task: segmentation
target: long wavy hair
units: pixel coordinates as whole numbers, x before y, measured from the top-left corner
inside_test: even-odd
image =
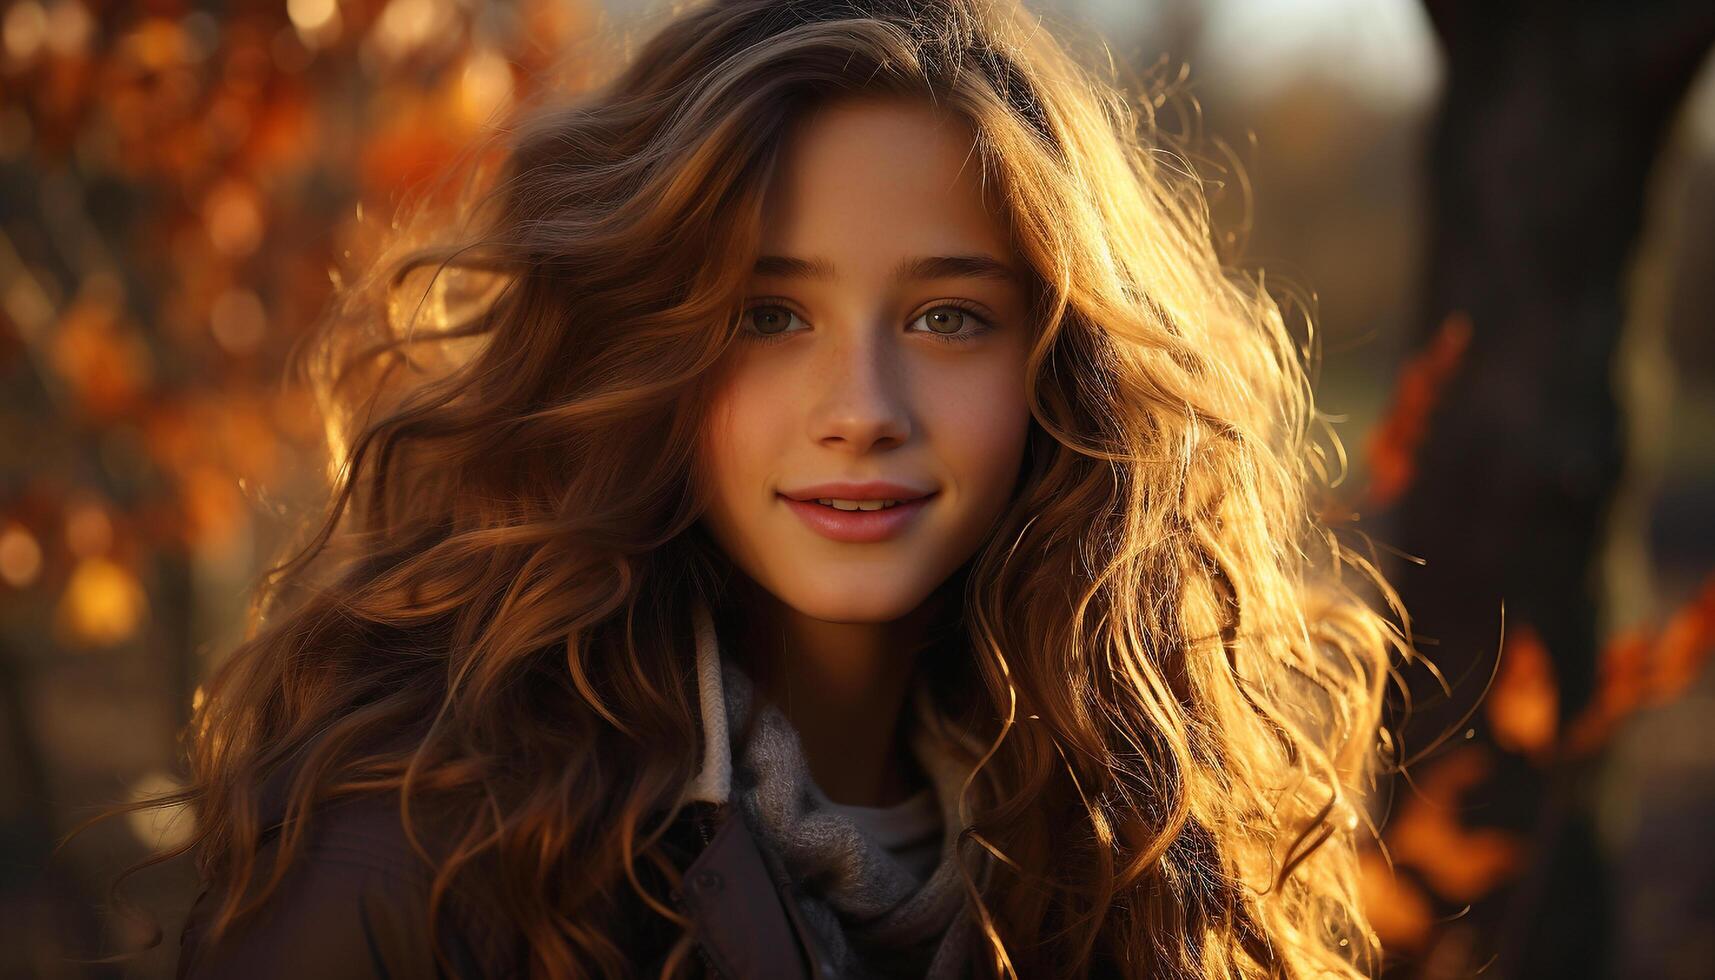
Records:
[[[1012,505],[956,577],[954,701],[983,748],[957,850],[982,937],[978,976],[1078,976],[1096,968],[1147,978],[1365,976],[1380,954],[1357,897],[1357,840],[1376,759],[1382,694],[1398,632],[1376,598],[1399,610],[1382,576],[1317,518],[1318,490],[1329,482],[1303,346],[1257,274],[1227,267],[1214,245],[1205,186],[1157,123],[1151,92],[1133,100],[1012,3],[963,0],[720,0],[676,11],[607,81],[522,111],[500,131],[453,208],[421,209],[365,277],[347,283],[297,364],[322,397],[332,460],[326,509],[257,587],[247,639],[216,670],[187,730],[188,788],[147,805],[190,804],[197,830],[185,846],[224,896],[215,931],[259,907],[298,852],[313,807],[338,796],[395,793],[408,828],[427,806],[455,830],[446,849],[416,844],[435,872],[431,918],[457,882],[478,877],[528,940],[534,975],[633,975],[621,919],[640,911],[685,924],[667,898],[678,872],[656,847],[700,756],[690,637],[693,604],[730,602],[731,565],[700,531],[699,430],[711,376],[736,336],[766,188],[793,123],[818,101],[855,93],[930,100],[966,119],[1038,296],[1029,366],[1030,450]],[[291,790],[275,862],[257,867],[262,785],[286,772]],[[687,966],[684,934],[662,972]]]

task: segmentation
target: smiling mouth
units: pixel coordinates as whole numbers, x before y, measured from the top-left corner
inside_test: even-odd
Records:
[[[817,498],[810,502],[845,512],[870,512],[887,509],[909,502],[901,499],[871,500],[846,500],[834,498]]]
[[[886,500],[851,501],[828,498],[797,500],[781,494],[780,498],[811,530],[831,540],[846,543],[872,543],[886,540],[902,534],[938,494],[931,493],[914,499],[890,501]]]

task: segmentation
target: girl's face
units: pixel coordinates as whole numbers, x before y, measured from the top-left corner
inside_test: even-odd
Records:
[[[985,199],[971,130],[962,121],[915,102],[864,98],[829,103],[796,126],[767,197],[760,249],[736,342],[721,372],[703,434],[704,471],[712,483],[712,502],[703,522],[723,549],[750,578],[799,614],[827,622],[892,622],[913,611],[972,554],[1008,503],[1020,469],[1030,419],[1023,384],[1031,334],[1024,272],[996,207]],[[850,513],[816,502],[816,498],[850,501],[913,498],[896,509]]]

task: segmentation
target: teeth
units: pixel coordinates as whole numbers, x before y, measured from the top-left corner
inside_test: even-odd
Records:
[[[820,504],[844,511],[874,511],[897,505],[901,501],[895,500],[847,500],[832,498],[818,498],[816,502]]]

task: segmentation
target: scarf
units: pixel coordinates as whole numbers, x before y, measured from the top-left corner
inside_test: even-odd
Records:
[[[721,657],[709,613],[700,605],[696,611],[698,687],[705,737],[705,764],[687,791],[687,799],[734,804],[754,837],[786,901],[794,901],[840,978],[922,977],[926,980],[962,980],[975,942],[962,877],[953,853],[957,832],[969,822],[958,806],[959,791],[970,770],[948,746],[957,738],[937,714],[927,687],[920,681],[911,692],[916,721],[909,739],[912,752],[930,779],[942,816],[942,860],[926,880],[920,880],[850,818],[825,807],[809,773],[797,732],[775,704],[759,701],[752,681],[737,665]],[[750,742],[738,748],[729,741],[761,706]]]

